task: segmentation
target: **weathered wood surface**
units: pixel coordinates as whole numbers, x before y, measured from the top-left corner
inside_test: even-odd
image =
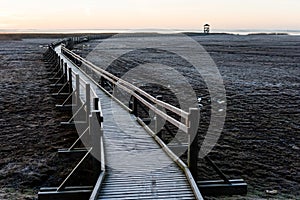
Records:
[[[186,199],[194,199],[195,197],[183,171],[176,165],[153,139],[137,122],[133,116],[128,113],[121,105],[114,101],[92,81],[87,77],[61,54],[58,46],[56,50],[68,65],[84,79],[95,91],[100,100],[102,112],[104,118],[103,125],[106,159],[106,163],[108,168],[106,177],[102,185],[97,199]]]

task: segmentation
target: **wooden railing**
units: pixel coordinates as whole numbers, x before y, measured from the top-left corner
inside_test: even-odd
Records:
[[[89,67],[99,76],[104,78],[110,82],[115,86],[124,90],[137,99],[147,107],[155,113],[175,126],[186,133],[188,133],[188,129],[190,126],[190,122],[189,117],[191,113],[178,108],[172,105],[162,101],[154,97],[132,84],[96,66],[90,62],[82,58],[68,49],[62,46],[62,51],[66,56],[74,58]],[[174,113],[186,121],[184,123],[163,112],[154,105],[159,106]],[[196,108],[197,112],[200,109]],[[148,102],[153,102],[151,103]]]
[[[72,178],[74,178],[75,173],[91,154],[100,161],[99,166],[93,166],[101,170],[100,174],[101,180],[100,179],[96,182],[102,181],[106,171],[105,166],[104,139],[103,141],[103,118],[101,108],[101,103],[94,89],[70,67],[69,67],[67,62],[58,55],[54,48],[65,42],[60,42],[49,46],[47,54],[49,58],[48,58],[53,64],[54,71],[52,71],[54,75],[51,79],[55,83],[51,86],[58,89],[54,96],[64,96],[66,97],[62,104],[56,106],[60,108],[67,108],[65,107],[73,108],[73,116],[66,122],[62,122],[61,125],[70,125],[83,124],[84,129],[83,132],[79,132],[79,138],[68,148],[59,150],[60,153],[78,153],[79,151],[84,153],[84,155],[71,172],[57,188],[42,188],[39,194],[39,199],[43,199],[44,195],[49,195],[49,193],[56,195],[55,197],[60,198],[60,195],[65,195],[64,192],[67,194],[70,190],[68,184]],[[85,146],[85,148],[79,150],[75,147],[82,139],[84,135],[89,135],[89,146]],[[76,120],[78,115],[82,115],[83,112],[85,116],[80,116],[80,121]],[[94,165],[98,165],[97,162],[93,162]],[[69,102],[73,102],[70,105]]]
[[[136,86],[106,71],[97,66],[76,54],[70,50],[63,46],[62,45],[61,50],[63,54],[75,63],[80,63],[80,68],[86,67],[95,74],[96,74],[99,79],[98,80],[104,79],[112,84],[113,86],[126,92],[160,117],[173,125],[187,134],[188,139],[187,156],[188,154],[187,164],[191,172],[196,179],[197,175],[197,169],[198,147],[198,142],[197,133],[199,114],[199,108],[189,108],[189,113],[168,103],[162,101],[152,96]],[[182,120],[180,121],[172,116],[162,111],[158,107],[162,108],[175,114]],[[131,112],[134,113],[136,105],[130,106],[125,105],[120,101],[119,102]],[[94,80],[95,84],[96,84],[104,90],[101,84]],[[113,98],[116,98],[108,92],[106,93],[110,94]],[[133,103],[137,103],[134,100]],[[90,76],[91,80],[93,78]]]
[[[94,92],[85,81],[70,69],[59,57],[53,48],[59,47],[64,55],[86,76],[95,84],[119,103],[126,109],[132,113],[137,115],[137,104],[141,104],[151,110],[156,114],[187,134],[188,138],[188,154],[187,165],[159,138],[156,133],[147,126],[142,119],[137,116],[137,120],[152,136],[173,161],[177,163],[183,170],[191,187],[194,192],[196,199],[202,199],[199,189],[203,192],[222,193],[226,194],[227,188],[232,188],[229,194],[245,194],[247,191],[247,184],[242,180],[229,180],[207,156],[206,158],[223,180],[219,181],[206,181],[196,183],[197,175],[198,141],[196,132],[198,126],[199,108],[190,108],[189,111],[185,111],[154,97],[132,84],[98,67],[74,53],[70,50],[75,44],[89,40],[103,38],[103,36],[95,35],[89,36],[84,36],[68,38],[51,44],[47,52],[48,57],[54,64],[54,73],[58,83],[63,79],[72,84],[65,83],[58,93],[62,93],[64,88],[67,87],[70,94],[68,98],[75,97],[73,102],[78,109],[82,106],[87,114],[85,120],[88,125],[88,127],[68,150],[71,151],[84,134],[91,131],[94,141],[101,141],[99,146],[99,142],[94,142],[87,152],[90,153],[96,149],[101,155],[101,173],[95,187],[99,189],[104,178],[105,174],[105,163],[103,139],[102,126],[102,114],[99,100]],[[111,88],[117,87],[122,90],[131,95],[133,99],[133,105],[126,105],[105,89],[102,82],[110,82]],[[180,121],[162,111],[157,108],[163,108],[175,114],[181,119]],[[71,175],[56,189],[60,192],[64,190],[67,182]],[[83,66],[87,67],[95,75],[98,80],[95,79],[83,70]],[[99,190],[93,190],[92,195],[88,196],[91,200],[96,199]],[[69,99],[66,99],[61,106],[66,106]],[[100,128],[96,130],[94,125],[100,123]],[[82,91],[85,91],[86,96],[82,95]],[[92,133],[100,132],[100,134],[94,134]],[[73,119],[66,122],[70,123]]]

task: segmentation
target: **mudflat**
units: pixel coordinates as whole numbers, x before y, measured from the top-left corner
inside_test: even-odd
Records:
[[[210,156],[225,173],[231,178],[242,178],[249,184],[249,194],[245,197],[236,196],[231,199],[298,199],[300,195],[300,106],[300,36],[274,35],[255,35],[249,36],[227,35],[220,35],[198,36],[191,36],[202,45],[214,60],[223,78],[227,97],[227,108],[225,125],[221,137]],[[58,123],[68,116],[55,109],[55,100],[51,97],[48,79],[50,76],[42,59],[42,53],[46,51],[47,45],[60,37],[43,35],[19,36],[0,36],[0,103],[0,199],[36,199],[38,188],[42,186],[57,185],[71,168],[72,164],[70,160],[62,160],[57,158],[56,149],[68,146],[76,139],[76,132],[62,129]],[[202,83],[194,81],[193,86],[198,95],[203,97],[202,124],[198,134],[203,134],[209,121],[209,96]],[[199,180],[217,178],[210,167],[203,160],[199,160]],[[77,53],[85,55],[96,45],[97,41],[92,41],[87,44],[76,45]],[[116,63],[116,67],[108,69],[118,75],[123,66]],[[144,88],[155,94],[161,92],[157,89]],[[266,190],[276,190],[277,194],[267,194]],[[225,197],[207,197],[207,199],[222,199]],[[164,99],[172,101],[168,96]],[[192,71],[188,73],[193,76]]]

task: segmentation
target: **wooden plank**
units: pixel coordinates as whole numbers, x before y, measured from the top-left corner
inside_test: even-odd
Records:
[[[55,191],[51,191],[39,192],[38,195],[38,199],[41,200],[54,200],[52,199],[61,200],[85,200],[89,199],[90,193],[91,195],[92,190],[74,190],[72,191],[58,191],[60,192]]]
[[[178,192],[163,194],[157,193],[154,191],[151,193],[147,194],[142,193],[128,194],[119,194],[115,195],[111,194],[105,195],[107,194],[99,194],[101,195],[97,198],[100,200],[101,199],[180,199],[184,197],[186,197],[191,200],[192,199],[194,199],[194,195],[189,192],[185,192],[179,193]]]
[[[114,190],[117,188],[117,190],[122,189],[135,190],[135,188],[145,187],[145,186],[153,184],[153,182],[144,182],[132,183],[132,182],[128,184],[109,183],[102,184],[108,189],[105,191]],[[163,182],[159,181],[161,182],[155,182],[155,185],[158,187],[169,187],[173,188],[175,186],[179,188],[189,188],[186,183],[182,183],[182,182],[177,183],[176,181]],[[117,186],[119,187],[116,187]]]
[[[107,192],[109,193],[115,193],[115,196],[110,196],[110,194],[102,198],[116,198],[125,199],[127,198],[136,199],[136,197],[141,197],[146,199],[150,199],[177,198],[184,198],[193,199],[194,195],[192,190],[184,173],[171,159],[157,143],[153,139],[136,121],[132,120],[128,113],[128,109],[124,109],[121,104],[114,102],[107,92],[103,91],[92,81],[87,78],[81,70],[74,67],[74,71],[85,81],[91,85],[91,88],[97,88],[96,93],[101,102],[102,112],[104,117],[103,126],[103,135],[105,142],[105,150],[108,163],[112,157],[119,154],[119,152],[127,152],[131,155],[142,150],[150,161],[149,167],[141,164],[142,160],[136,160],[124,164],[124,169],[132,167],[134,164],[135,170],[129,171],[124,171],[120,172],[115,170],[109,170],[103,184],[97,185],[94,191],[98,194],[100,188],[100,197]],[[146,195],[140,195],[143,191],[138,188],[136,184],[138,181],[147,180],[152,176],[155,176],[155,182],[156,186],[162,186],[160,191],[158,187],[156,192],[151,192]],[[166,167],[155,172],[151,171],[151,176],[148,174],[150,172],[145,170],[145,167],[151,169],[161,165],[166,165]],[[116,122],[116,117],[118,117],[118,123],[126,124],[126,128],[120,127]],[[150,152],[156,152],[156,154],[150,156]],[[133,188],[129,188],[125,186],[131,186],[132,183]],[[117,191],[122,189],[122,194]],[[152,185],[151,179],[148,185]],[[184,126],[184,124],[179,124],[180,126]],[[133,134],[128,134],[128,132]]]
[[[107,189],[100,194],[109,193],[107,194],[111,193],[118,194],[116,193],[123,194],[121,193],[132,194],[141,192],[145,192],[144,190],[154,189],[154,188],[158,190],[160,192],[167,192],[165,193],[172,191],[180,192],[185,191],[190,193],[190,188],[185,185],[185,187],[181,186],[181,187],[176,186],[178,185],[169,186],[171,185],[156,185],[154,186],[151,184],[147,185],[143,185],[130,187],[115,187]]]
[[[219,196],[220,195],[246,195],[247,193],[247,185],[244,181],[243,179],[236,179],[232,180],[229,180],[229,183],[225,183],[224,180],[208,181],[200,181],[198,182],[198,186],[202,194],[207,195]]]
[[[70,191],[85,190],[89,190],[93,189],[93,186],[67,186],[66,188],[65,186],[65,191]],[[52,191],[56,191],[57,189],[57,187],[42,187],[41,189],[40,187],[40,192]]]
[[[223,184],[225,183],[224,180],[207,180],[205,181],[197,181],[197,184],[199,185],[203,185],[218,184]],[[242,179],[230,179],[229,182],[232,183],[239,183],[246,182]]]

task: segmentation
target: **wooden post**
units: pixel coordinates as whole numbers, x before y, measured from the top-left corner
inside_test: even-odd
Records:
[[[80,100],[80,85],[79,74],[77,74],[75,75],[76,83],[76,105],[79,106]]]
[[[132,104],[133,108],[133,113],[136,117],[138,115],[137,108],[137,99],[133,96],[132,95],[133,101],[132,102],[133,106]]]
[[[99,111],[92,111],[90,116],[88,117],[90,118],[89,123],[89,128],[91,141],[90,143],[92,147],[92,155],[99,161],[101,160],[101,144],[100,146],[101,138],[100,132],[101,128],[100,123],[98,120],[98,119],[97,115]],[[98,165],[99,162],[95,162],[93,163],[95,164],[93,165]],[[94,166],[95,168],[95,169],[100,167],[99,165],[98,167]]]
[[[73,69],[69,68],[69,74],[68,72],[69,79],[68,77],[69,85],[69,93],[72,93],[73,91],[72,78],[72,70]]]
[[[60,57],[60,66],[62,67],[64,63],[63,59]]]
[[[154,115],[155,125],[155,129],[154,127],[155,131],[154,129],[155,133],[156,135],[159,131],[158,130],[158,122],[159,118],[158,120],[159,117],[160,116],[155,113]],[[157,100],[162,100],[162,95],[159,95],[157,96],[156,97]],[[157,104],[156,107],[157,108],[159,109],[160,108]]]
[[[61,62],[60,64],[61,60],[61,59],[59,55],[57,53],[57,63],[60,69],[61,67]]]
[[[88,124],[89,122],[89,117],[91,109],[91,105],[90,94],[90,84],[86,84],[86,119]]]
[[[101,75],[100,80],[100,84],[103,88],[105,84],[104,79]]]
[[[93,100],[94,104],[93,106],[94,110],[99,110],[99,98],[94,98],[94,102]]]
[[[64,76],[65,82],[69,81],[67,80],[68,76],[67,77],[68,69],[67,63],[64,63],[63,67],[64,65],[64,74],[63,72]]]
[[[62,58],[61,60],[59,55],[59,69],[60,75],[64,75],[65,69],[63,63],[62,62]]]
[[[195,180],[197,180],[197,165],[199,148],[198,147],[198,135],[197,133],[199,121],[199,109],[197,108],[190,108],[189,111],[189,115],[188,119],[189,123],[188,132],[188,140],[189,144],[188,149],[188,166]]]
[[[93,111],[91,111],[90,119],[89,123],[89,127],[91,142],[90,144],[92,145],[92,155],[94,156],[93,163],[93,168],[94,170],[98,170],[100,166],[101,158],[101,142],[102,132],[101,127],[102,119],[100,115],[99,106],[99,98],[94,98],[93,101]]]

